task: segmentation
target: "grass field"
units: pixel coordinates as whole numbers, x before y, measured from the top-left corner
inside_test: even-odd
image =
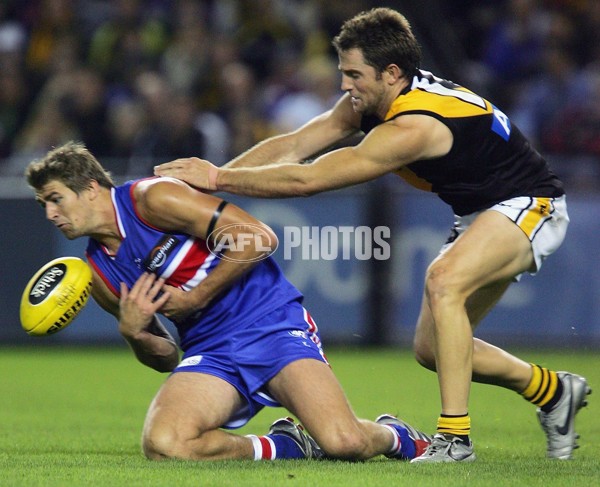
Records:
[[[137,363],[126,347],[104,349],[44,347],[38,341],[31,347],[0,349],[0,368],[3,377],[0,398],[0,486],[166,486],[181,485],[216,486],[340,486],[349,487],[406,485],[415,486],[570,486],[597,485],[600,480],[600,423],[594,396],[590,396],[590,406],[580,412],[577,423],[581,446],[572,461],[552,461],[544,458],[545,440],[535,418],[534,408],[514,393],[478,384],[473,385],[471,403],[472,429],[478,460],[471,464],[439,465],[416,465],[379,458],[363,463],[292,461],[266,462],[213,462],[201,463],[181,461],[151,462],[142,457],[139,443],[141,427],[148,404],[165,377]],[[369,419],[385,412],[397,414],[416,426],[432,432],[439,410],[436,375],[418,367],[409,352],[392,350],[352,351],[329,349],[328,356],[358,415]],[[565,354],[534,351],[519,354],[524,358],[557,369],[569,369],[585,375],[593,387],[600,383],[600,353],[576,352]],[[258,415],[240,433],[265,433],[273,420],[286,414],[283,409],[267,409]]]

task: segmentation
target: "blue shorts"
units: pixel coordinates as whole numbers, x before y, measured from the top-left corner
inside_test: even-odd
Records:
[[[327,363],[321,344],[316,325],[309,314],[299,302],[295,301],[282,306],[253,323],[233,333],[221,346],[204,350],[201,342],[187,350],[173,373],[184,372],[194,372],[207,374],[221,378],[235,387],[245,399],[247,403],[222,427],[231,429],[242,427],[265,406],[276,407],[282,406],[266,393],[265,385],[288,364],[300,359],[311,358]]]

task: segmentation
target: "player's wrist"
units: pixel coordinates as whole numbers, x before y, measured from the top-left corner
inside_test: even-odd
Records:
[[[209,189],[214,191],[218,189],[217,182],[218,177],[219,173],[219,168],[215,167],[217,166],[210,165],[208,169],[208,181]]]
[[[147,329],[150,325],[151,321],[146,324],[141,324],[138,322],[131,322],[121,317],[118,324],[118,329],[121,336],[129,342],[140,342],[146,340],[149,334],[150,334]]]

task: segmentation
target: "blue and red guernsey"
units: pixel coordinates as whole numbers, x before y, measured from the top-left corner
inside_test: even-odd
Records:
[[[90,238],[86,252],[90,264],[114,294],[120,297],[120,283],[124,282],[130,289],[143,272],[151,272],[165,279],[167,284],[188,291],[201,283],[220,262],[220,256],[210,252],[204,240],[182,233],[170,232],[166,233],[144,221],[138,214],[133,196],[133,190],[138,181],[131,181],[111,190],[116,222],[123,241],[116,255],[111,255],[108,250],[94,239]],[[261,261],[206,308],[183,321],[175,323],[183,350],[199,342],[225,340],[230,330],[238,330],[284,304],[296,300],[302,300],[302,295],[284,276],[276,262],[270,257]]]

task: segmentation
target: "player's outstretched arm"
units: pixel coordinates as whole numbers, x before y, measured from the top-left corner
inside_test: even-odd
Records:
[[[353,111],[348,94],[340,98],[333,108],[315,117],[296,130],[288,133],[274,136],[258,143],[223,166],[227,168],[259,167],[267,165],[276,165],[288,163],[299,163],[309,158],[358,131],[360,126],[360,116]]]
[[[411,115],[398,118],[374,128],[357,146],[338,149],[327,153],[317,158],[313,163],[304,165],[292,164],[246,168],[217,168],[204,160],[181,160],[170,163],[175,177],[179,177],[183,174],[193,172],[196,180],[201,183],[196,186],[250,196],[270,198],[301,196],[307,196],[321,192],[350,186],[371,180],[398,169],[416,160],[435,158],[448,152],[452,144],[452,134],[446,126],[431,116],[423,115]]]
[[[260,142],[223,166],[228,169],[239,168],[251,168],[267,166],[275,166],[283,164],[296,164],[304,161],[327,149],[360,130],[360,118],[353,110],[348,95],[344,95],[332,109],[317,116],[295,131],[271,137]],[[202,189],[214,190],[214,178],[218,169],[208,161],[195,157],[188,157],[179,159],[156,166],[154,170],[155,175],[173,177],[184,181],[197,188]]]

